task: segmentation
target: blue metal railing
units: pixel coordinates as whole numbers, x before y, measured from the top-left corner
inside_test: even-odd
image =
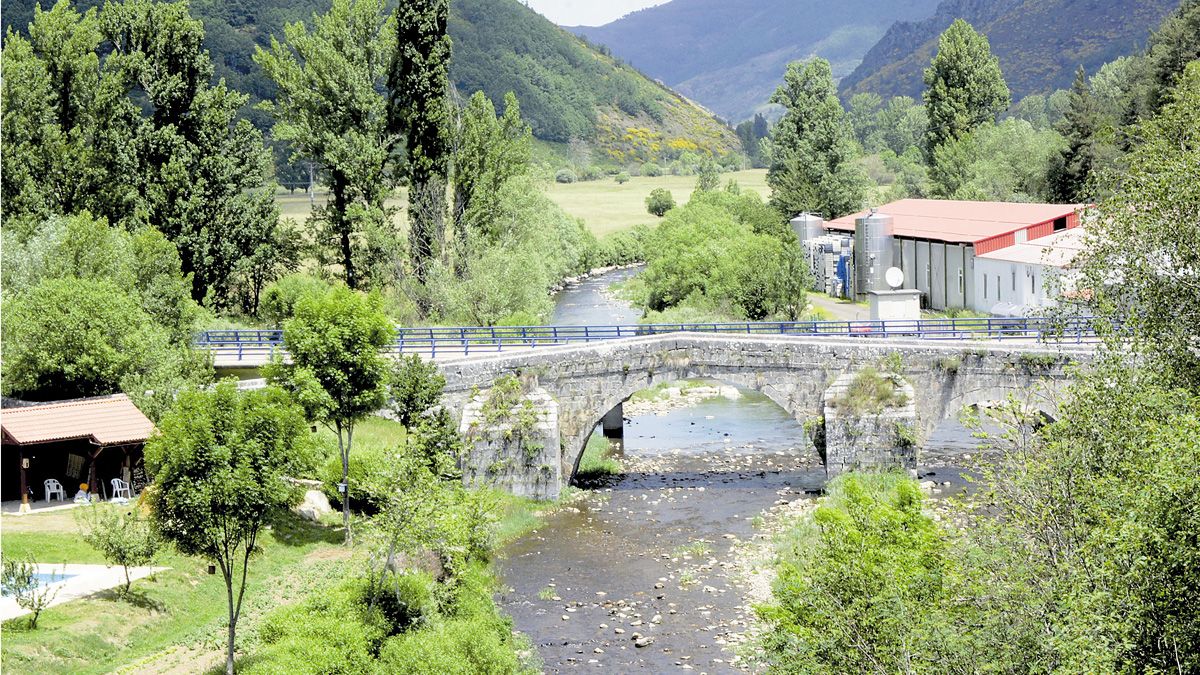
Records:
[[[507,349],[528,348],[584,343],[681,332],[729,335],[760,335],[898,338],[926,340],[1020,340],[1040,342],[1073,343],[1095,342],[1098,338],[1093,317],[1059,318],[989,318],[926,319],[903,321],[876,321],[872,320],[664,324],[573,326],[454,327],[397,328],[396,339],[388,349],[390,353],[444,356],[502,352]],[[249,357],[272,358],[284,348],[282,330],[211,330],[198,334],[195,346],[240,361]]]

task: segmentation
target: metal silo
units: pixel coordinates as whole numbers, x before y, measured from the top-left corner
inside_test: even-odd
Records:
[[[856,219],[855,227],[854,257],[856,294],[861,296],[871,291],[885,291],[890,289],[885,279],[885,271],[893,266],[893,220],[891,216],[872,211],[869,215]]]
[[[790,221],[792,228],[801,244],[815,239],[825,234],[824,225],[824,221],[820,216],[807,213],[802,213]]]

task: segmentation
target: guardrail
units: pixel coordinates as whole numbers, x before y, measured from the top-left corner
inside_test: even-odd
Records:
[[[432,357],[466,355],[620,339],[680,332],[731,335],[765,335],[894,338],[929,340],[1018,340],[1061,343],[1090,343],[1098,340],[1093,316],[1069,318],[967,318],[900,321],[820,321],[612,325],[586,326],[447,327],[397,328],[396,339],[386,350],[395,354],[418,354]],[[198,335],[194,346],[237,361],[247,360],[252,357],[271,359],[284,348],[282,330],[210,330]]]

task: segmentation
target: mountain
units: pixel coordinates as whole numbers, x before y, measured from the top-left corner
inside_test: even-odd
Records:
[[[887,96],[905,95],[919,98],[923,89],[923,72],[936,52],[938,36],[957,18],[963,18],[988,37],[992,51],[996,54],[1015,101],[1032,93],[1045,93],[1070,86],[1077,67],[1082,64],[1090,73],[1117,57],[1138,51],[1154,28],[1181,3],[1177,0],[944,0],[931,18],[915,22],[900,21],[893,25],[850,75],[840,82],[842,97],[868,91]]]
[[[607,48],[622,59],[731,121],[746,119],[765,103],[779,84],[788,62],[816,55],[830,60],[836,78],[849,74],[894,21],[923,19],[932,13],[938,0],[673,0],[662,5],[642,10],[600,27],[573,27],[569,30]]]
[[[558,27],[517,0],[452,0],[449,29],[454,50],[450,76],[463,97],[482,89],[500,107],[507,90],[517,93],[523,114],[538,139],[561,145],[575,139],[589,141],[600,162],[623,164],[656,160],[686,150],[706,150],[717,154],[740,153],[740,145],[733,131],[701,107]],[[330,0],[191,0],[191,13],[205,24],[206,46],[212,54],[216,76],[251,96],[253,102],[273,97],[275,88],[253,61],[255,45],[267,46],[272,36],[281,37],[285,23],[309,20],[314,13],[328,10]],[[9,0],[4,3],[3,27],[25,31],[38,0]],[[250,105],[245,114],[261,128],[269,128],[271,119]],[[100,4],[103,0],[76,0],[80,11]]]

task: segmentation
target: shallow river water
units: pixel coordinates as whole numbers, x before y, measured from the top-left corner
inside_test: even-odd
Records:
[[[744,673],[729,643],[746,630],[749,618],[733,555],[733,545],[754,538],[757,515],[782,503],[815,497],[827,479],[817,453],[805,442],[801,425],[763,395],[741,389],[741,397],[716,397],[688,407],[633,416],[626,423],[622,476],[602,486],[589,488],[567,507],[548,514],[542,527],[505,547],[498,566],[507,590],[498,598],[503,609],[513,617],[516,629],[530,637],[548,671]],[[637,272],[626,270],[587,281],[560,294],[556,323],[624,323],[636,321],[638,313],[603,291],[608,284]],[[957,491],[963,483],[955,459],[974,451],[975,441],[956,423],[940,427],[923,458],[922,479],[952,483],[941,492]]]

